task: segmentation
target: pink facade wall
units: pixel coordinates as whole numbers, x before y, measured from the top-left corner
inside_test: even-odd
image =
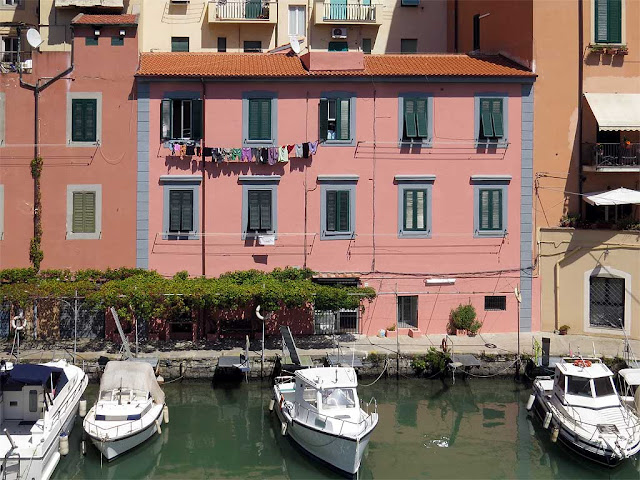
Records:
[[[84,35],[93,35],[93,29],[77,26],[75,42],[75,68],[72,72],[41,92],[39,114],[41,154],[44,164],[41,180],[42,190],[42,249],[44,253],[42,268],[67,268],[72,269],[135,266],[136,105],[133,88],[138,59],[136,28],[127,27],[123,46],[111,46],[110,36],[118,36],[121,27],[103,27],[98,46],[86,46]],[[4,239],[0,241],[0,268],[29,267],[29,242],[33,235],[33,182],[30,172],[30,163],[34,155],[34,93],[20,87],[17,73],[0,74],[0,91],[5,95],[5,143],[0,148],[0,184],[4,185]],[[66,240],[67,184],[102,184],[102,232],[100,240]],[[70,147],[66,145],[67,92],[100,92],[102,96],[102,141],[100,146]],[[33,54],[34,72],[24,77],[27,82],[34,83],[38,78],[55,76],[70,65],[70,53],[45,52]]]
[[[424,333],[444,333],[451,308],[470,301],[475,305],[485,332],[517,331],[517,304],[512,291],[520,281],[521,88],[520,84],[360,82],[257,82],[230,82],[206,83],[205,119],[205,146],[235,148],[242,147],[242,94],[247,91],[262,90],[278,92],[278,145],[318,140],[318,101],[324,91],[356,92],[356,147],[321,146],[312,159],[293,159],[288,163],[273,166],[241,163],[206,163],[206,275],[214,276],[227,271],[254,268],[269,270],[286,266],[305,266],[320,272],[356,272],[364,285],[375,287],[380,296],[371,304],[367,304],[359,326],[362,333],[371,334],[396,323],[396,294],[419,295],[418,328]],[[186,268],[193,276],[202,274],[201,240],[163,240],[163,188],[160,175],[202,174],[200,158],[174,157],[160,142],[160,102],[167,91],[203,91],[200,82],[150,82],[149,207],[149,268],[168,276]],[[242,188],[238,175],[273,175],[282,175],[278,188],[278,236],[275,246],[260,246],[241,240]],[[317,175],[359,174],[356,190],[356,237],[352,240],[320,240],[320,186]],[[394,175],[434,175],[431,239],[398,238],[398,187],[394,182]],[[503,238],[473,238],[473,175],[509,175],[508,198],[508,234]],[[398,150],[398,94],[417,91],[433,95],[433,147],[410,153]],[[485,92],[508,93],[508,148],[489,152],[476,151],[474,139],[474,95]],[[507,295],[507,311],[484,312],[484,295]],[[433,275],[456,277],[455,286],[426,287],[423,281]]]

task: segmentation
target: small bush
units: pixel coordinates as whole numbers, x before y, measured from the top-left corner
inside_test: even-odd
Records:
[[[474,333],[478,331],[482,324],[476,320],[476,311],[473,305],[469,304],[465,305],[460,304],[459,306],[451,310],[450,317],[450,322],[453,327],[458,330],[463,330],[470,331]]]

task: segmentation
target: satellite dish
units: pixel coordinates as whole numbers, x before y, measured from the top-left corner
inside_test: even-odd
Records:
[[[299,54],[301,50],[300,44],[296,36],[290,36],[290,45],[292,50],[295,54]]]
[[[26,34],[26,37],[29,44],[32,48],[38,48],[43,42],[41,36],[37,30],[33,28],[29,28]]]

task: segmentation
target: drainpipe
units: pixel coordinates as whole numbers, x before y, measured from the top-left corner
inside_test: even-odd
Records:
[[[459,4],[459,0],[455,0],[454,5],[454,53],[458,53],[458,26]]]
[[[582,106],[583,98],[583,55],[584,49],[583,26],[583,2],[580,0],[578,3],[578,85],[578,119],[577,123],[578,135],[578,148],[579,170],[578,186],[579,200],[579,208],[578,212],[582,215],[583,207],[582,197],[583,191],[583,141],[582,122],[583,110]]]
[[[202,159],[202,191],[201,214],[201,244],[202,266],[202,276],[206,277],[206,252],[205,235],[206,231],[205,227],[206,211],[206,166],[204,153],[206,130],[205,131],[206,123],[205,121],[206,117],[205,111],[206,107],[206,85],[203,77],[201,77],[202,93],[202,133],[200,142]]]
[[[558,330],[559,326],[560,304],[560,263],[568,259],[581,250],[582,250],[582,247],[577,247],[571,251],[562,258],[557,261],[554,267],[555,293],[555,330]]]

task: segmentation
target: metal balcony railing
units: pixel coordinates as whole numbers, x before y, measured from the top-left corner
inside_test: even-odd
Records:
[[[333,2],[326,2],[324,5],[324,20],[338,20],[362,22],[376,22],[376,6],[369,4],[362,4],[358,3],[352,4]]]
[[[221,0],[216,3],[216,17],[221,20],[238,20],[242,19],[261,20],[269,20],[270,10],[270,1],[235,1]]]
[[[612,167],[629,168],[636,168],[640,167],[640,143],[608,143],[584,144],[583,159],[584,164],[598,168]]]
[[[17,51],[7,51],[3,52],[0,52],[0,73],[19,72],[20,66],[18,63],[18,55],[21,64],[23,70],[29,70],[32,68],[31,63],[32,55],[32,51],[24,51],[19,53],[19,56]]]

